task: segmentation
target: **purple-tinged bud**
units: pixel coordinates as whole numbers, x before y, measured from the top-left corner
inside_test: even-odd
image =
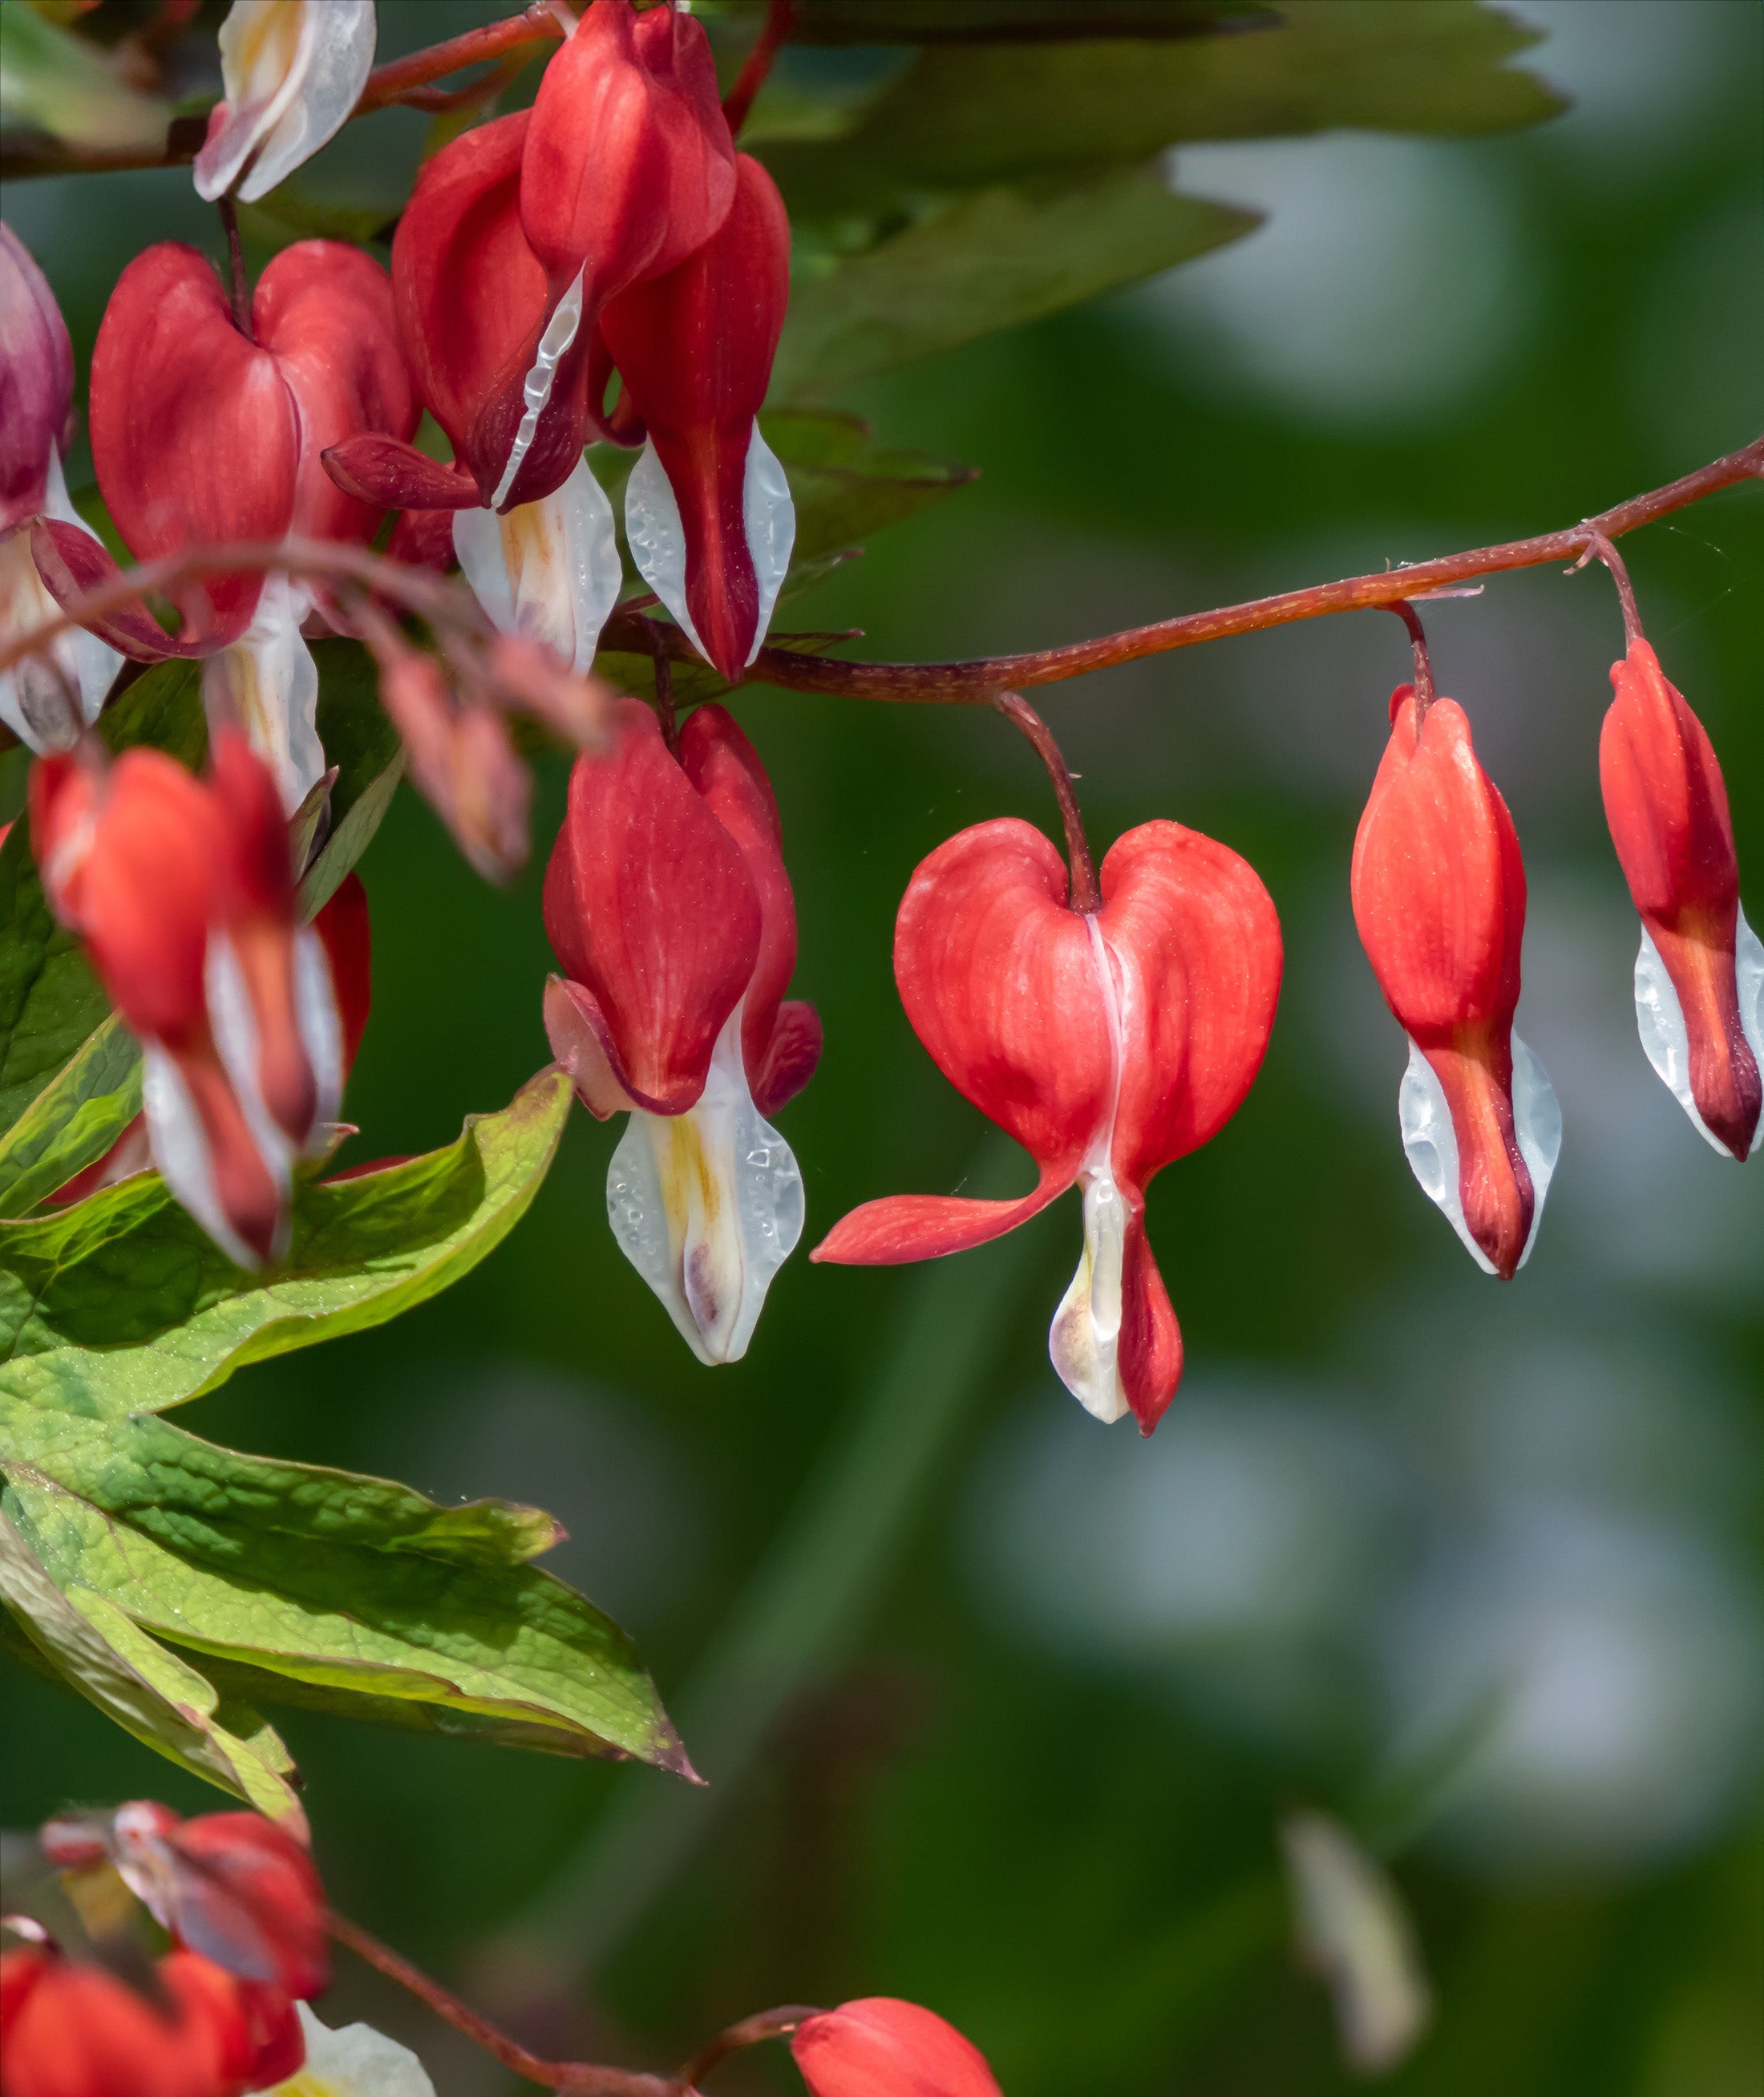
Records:
[[[44,510],[51,456],[70,440],[73,381],[72,350],[68,332],[53,293],[28,252],[11,229],[0,221],[0,535],[9,532]]]

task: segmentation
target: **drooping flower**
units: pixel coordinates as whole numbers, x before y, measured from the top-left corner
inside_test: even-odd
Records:
[[[300,2067],[304,2043],[292,2004],[234,1977],[198,1954],[176,1950],[154,1963],[151,1998],[104,1968],[66,1958],[51,1946],[33,1947],[0,1955],[0,2068],[6,2097],[237,2097],[285,2079]]]
[[[136,558],[147,560],[196,544],[281,541],[288,536],[365,543],[378,528],[380,512],[343,493],[322,468],[320,453],[353,431],[376,431],[408,438],[419,413],[400,348],[387,273],[359,249],[331,241],[304,241],[282,251],[263,272],[252,304],[251,335],[239,329],[210,265],[192,248],[161,243],[131,262],[112,293],[91,368],[91,436],[98,484],[117,530]],[[317,672],[300,629],[313,602],[306,588],[287,576],[238,573],[190,581],[175,594],[186,624],[179,637],[168,636],[139,604],[94,623],[109,641],[141,660],[173,654],[202,657],[211,720],[239,717],[274,771],[287,808],[296,807],[325,769],[316,727]],[[62,525],[37,534],[37,567],[61,598],[114,576],[114,564],[90,534]]]
[[[1600,778],[1608,824],[1643,930],[1634,987],[1640,1039],[1651,1064],[1713,1148],[1743,1161],[1757,1146],[1764,1101],[1764,948],[1741,911],[1732,826],[1722,773],[1703,724],[1664,675],[1652,647],[1638,635],[1611,672],[1615,694],[1600,734]]]
[[[790,2039],[793,2055],[812,2097],[1000,2097],[999,2086],[983,2053],[952,2025],[921,2006],[896,1998],[875,1998],[856,2000],[804,2019]]]
[[[547,983],[544,1012],[553,1050],[597,1119],[627,1110],[631,1119],[609,1168],[607,1206],[616,1239],[702,1361],[734,1361],[746,1351],[773,1276],[795,1245],[803,1220],[802,1180],[789,1146],[767,1119],[807,1083],[821,1053],[821,1027],[812,1006],[783,999],[795,961],[795,918],[775,799],[756,753],[721,707],[701,707],[685,724],[676,761],[646,706],[621,701],[608,755],[579,758],[572,772],[567,812],[546,872],[545,922],[566,974]]]
[[[1542,1063],[1512,1030],[1520,991],[1526,882],[1516,831],[1504,801],[1476,759],[1467,718],[1455,701],[1439,698],[1420,716],[1412,686],[1400,686],[1390,700],[1392,733],[1356,834],[1351,873],[1352,903],[1359,934],[1382,993],[1409,1040],[1409,1060],[1399,1090],[1399,1121],[1406,1154],[1416,1179],[1484,1270],[1509,1279],[1530,1254],[1560,1146],[1560,1109]]]
[[[627,535],[637,567],[696,647],[730,685],[738,683],[759,649],[790,559],[795,521],[788,479],[757,427],[788,304],[790,232],[781,198],[759,162],[738,155],[735,200],[719,230],[670,273],[633,287],[607,306],[602,324],[607,345],[648,437],[626,486]]]
[[[156,1801],[130,1801],[109,1815],[68,1815],[46,1823],[38,1840],[50,1863],[75,1868],[101,1858],[112,1864],[134,1894],[185,1950],[199,1954],[241,1979],[265,1984],[290,1998],[305,1999],[322,1992],[330,1978],[323,1889],[309,1849],[293,1832],[254,1812],[231,1811],[183,1819]]]
[[[0,222],[0,641],[9,641],[53,618],[58,607],[37,572],[29,526],[46,516],[72,528],[81,524],[67,490],[62,457],[72,431],[73,357],[67,329],[52,291],[28,251],[9,227]],[[0,674],[0,719],[34,751],[68,747],[98,712],[122,658],[96,637],[75,628],[58,637],[44,655],[28,657]]]
[[[59,755],[37,761],[29,787],[32,841],[46,897],[58,917],[80,935],[98,978],[143,1049],[143,1110],[153,1160],[177,1198],[236,1263],[251,1268],[278,1257],[287,1244],[292,1164],[302,1154],[322,1149],[340,1091],[344,1051],[337,995],[324,947],[313,928],[298,923],[287,830],[272,775],[236,730],[223,729],[212,741],[210,777],[202,781],[155,750],[132,750],[104,773]]]
[[[1045,836],[1025,821],[1005,817],[965,830],[931,853],[912,878],[897,918],[894,969],[908,1018],[934,1060],[959,1091],[1031,1154],[1040,1171],[1037,1189],[1014,1202],[916,1195],[870,1202],[842,1220],[811,1256],[817,1261],[885,1265],[963,1250],[1002,1236],[1077,1184],[1083,1191],[1084,1253],[1050,1330],[1050,1355],[1062,1381],[1093,1415],[1111,1422],[1131,1410],[1149,1434],[1175,1394],[1183,1366],[1180,1332],[1145,1232],[1144,1190],[1157,1171],[1211,1139],[1241,1105],[1259,1067],[1272,1029],[1281,971],[1280,931],[1272,902],[1250,866],[1223,844],[1169,821],[1140,825],[1116,841],[1101,868],[1101,907],[1092,914],[1070,907],[1066,864]]]
[[[378,33],[374,0],[235,0],[218,33],[225,97],[212,111],[205,142],[195,163],[194,180],[199,196],[212,202],[232,189],[246,202],[263,198],[339,131],[359,100],[373,63]]]
[[[392,278],[401,336],[418,393],[452,444],[456,465],[450,469],[393,437],[362,435],[332,449],[326,466],[339,485],[413,515],[452,511],[451,546],[486,612],[497,625],[535,634],[580,672],[588,669],[622,580],[611,504],[581,456],[584,441],[602,428],[590,398],[589,360],[580,360],[552,397],[533,453],[560,469],[541,488],[536,466],[523,477],[532,498],[497,506],[506,459],[506,440],[486,440],[484,414],[501,388],[519,379],[547,299],[545,271],[527,243],[519,215],[521,165],[532,112],[523,111],[467,132],[427,163],[393,240]]]

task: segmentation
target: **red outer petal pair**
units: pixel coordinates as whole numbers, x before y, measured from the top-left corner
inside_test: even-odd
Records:
[[[718,232],[671,272],[630,289],[606,308],[602,323],[606,341],[666,473],[681,511],[686,552],[685,594],[694,627],[709,658],[727,682],[738,684],[751,658],[759,615],[759,592],[744,515],[746,479],[756,416],[765,398],[788,303],[790,233],[784,204],[772,180],[756,160],[740,155],[733,204]]]
[[[309,240],[284,249],[262,274],[253,302],[253,341],[239,331],[211,265],[192,247],[162,243],[136,258],[117,282],[98,334],[91,374],[90,433],[98,484],[117,529],[136,558],[146,561],[194,544],[279,540],[291,532],[364,543],[377,528],[378,514],[344,496],[322,472],[319,453],[350,432],[370,429],[408,438],[419,413],[398,344],[389,279],[372,258],[342,243]],[[137,657],[212,654],[236,640],[249,624],[264,586],[261,576],[240,574],[190,583],[177,593],[186,628],[176,640],[160,630],[142,606],[100,623],[103,637]],[[64,525],[46,529],[61,559],[39,558],[46,583],[58,597],[114,571],[98,542]]]
[[[742,1055],[755,1104],[762,1116],[773,1112],[807,1082],[820,1053],[820,1026],[811,1006],[781,1002],[795,962],[795,920],[775,799],[757,753],[722,707],[701,706],[685,724],[676,762],[647,706],[628,698],[616,707],[610,754],[579,758],[571,773],[567,812],[548,866],[543,903],[547,931],[569,979],[547,994],[554,1046],[591,1110],[602,1118],[633,1104],[660,1114],[682,1114],[701,1097],[718,1034],[742,997]]]
[[[1662,672],[1652,646],[1638,637],[1611,672],[1615,695],[1603,725],[1600,751],[1601,787],[1610,832],[1635,904],[1675,992],[1686,1040],[1687,1088],[1703,1125],[1736,1158],[1744,1160],[1757,1140],[1764,1100],[1755,1043],[1748,1039],[1736,975],[1736,948],[1740,922],[1738,870],[1727,792],[1718,761],[1701,721]]]
[[[81,936],[94,969],[125,1021],[150,1048],[164,1052],[184,1088],[221,1224],[250,1257],[272,1258],[286,1223],[286,1162],[266,1154],[266,1145],[297,1154],[331,1109],[340,1077],[340,1044],[334,1041],[335,992],[322,959],[317,982],[297,925],[287,827],[273,775],[236,730],[215,737],[209,780],[199,782],[169,757],[152,750],[129,751],[107,773],[94,773],[71,756],[46,757],[33,768],[29,790],[33,844],[51,908]],[[182,1199],[190,1197],[155,1130],[155,1158]]]
[[[792,2053],[812,2097],[1000,2097],[999,2086],[980,2051],[948,2022],[920,2006],[894,1998],[859,1999],[805,2019],[791,2038]]]
[[[928,857],[912,878],[896,921],[895,972],[909,1022],[941,1070],[967,1098],[1031,1152],[1041,1171],[1036,1191],[1014,1202],[930,1196],[894,1197],[866,1204],[839,1223],[812,1257],[844,1263],[893,1263],[967,1249],[1013,1228],[1080,1179],[1112,1178],[1126,1206],[1118,1377],[1143,1431],[1149,1431],[1174,1394],[1182,1368],[1180,1333],[1143,1231],[1143,1189],[1158,1170],[1210,1139],[1241,1104],[1258,1070],[1272,1029],[1281,971],[1281,942],[1274,905],[1252,869],[1228,847],[1170,821],[1151,822],[1123,835],[1102,863],[1101,909],[1090,917],[1070,908],[1066,866],[1053,844],[1030,824],[1005,817],[963,831]]]
[[[1526,886],[1517,834],[1504,801],[1476,759],[1466,716],[1451,698],[1436,699],[1418,725],[1413,687],[1403,685],[1392,695],[1392,734],[1357,831],[1351,872],[1352,904],[1359,936],[1385,1000],[1442,1088],[1458,1148],[1458,1194],[1467,1231],[1503,1279],[1516,1272],[1530,1237],[1538,1197],[1515,1130],[1512,1031],[1520,989]]]
[[[64,448],[71,434],[73,366],[71,342],[55,296],[29,253],[10,228],[0,222],[0,536],[10,532],[43,509],[50,453]]]
[[[0,1955],[0,2045],[6,2097],[234,2097],[271,2086],[296,2073],[305,2058],[304,2039],[293,2003],[274,1990],[241,1981],[199,1955],[179,1950],[158,1960],[153,1972],[161,1998],[152,2002],[102,1968],[69,1961],[52,1950],[32,1948]]]

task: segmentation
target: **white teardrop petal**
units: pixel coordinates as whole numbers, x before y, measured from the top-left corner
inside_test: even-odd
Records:
[[[1438,1077],[1412,1038],[1409,1058],[1399,1088],[1399,1123],[1405,1154],[1420,1187],[1447,1218],[1473,1258],[1486,1273],[1495,1273],[1494,1265],[1469,1231],[1460,1202],[1458,1144],[1444,1092]]]
[[[243,727],[253,750],[272,767],[285,811],[292,815],[323,775],[326,767],[316,720],[318,687],[317,667],[299,628],[310,606],[307,595],[283,575],[268,577],[251,624],[239,641],[204,662],[203,690],[211,733],[231,718]]]
[[[647,439],[626,484],[625,510],[627,537],[634,563],[644,580],[702,657],[706,652],[690,615],[686,599],[686,547],[683,523],[675,494],[652,442]]]
[[[536,348],[535,361],[523,379],[523,413],[491,507],[499,509],[506,499],[536,435],[539,422],[551,398],[559,363],[573,344],[580,326],[584,299],[584,271],[579,273],[552,313]]]
[[[73,627],[57,637],[46,654],[25,658],[0,674],[0,718],[37,754],[72,747],[82,728],[95,720],[125,658],[94,636]],[[43,583],[33,556],[29,529],[22,528],[0,541],[0,638],[10,640],[58,615],[60,608]],[[69,498],[59,453],[51,446],[47,470],[43,515],[88,531]]]
[[[1736,969],[1737,1000],[1742,1030],[1761,1074],[1764,1072],[1764,944],[1749,924],[1742,908],[1738,914],[1736,944]],[[1764,1119],[1754,1132],[1748,1156],[1757,1156],[1764,1147]]]
[[[1118,1374],[1118,1355],[1123,1307],[1123,1281],[1127,1209],[1111,1174],[1105,1169],[1083,1175],[1084,1247],[1077,1270],[1055,1315],[1049,1332],[1049,1356],[1064,1385],[1095,1417],[1110,1425],[1124,1416],[1130,1407]]]
[[[309,1154],[322,1155],[328,1141],[325,1127],[335,1121],[340,1105],[344,1078],[342,1026],[330,961],[322,940],[309,926],[301,926],[294,934],[293,964],[295,1011],[299,1037],[314,1080],[316,1102],[313,1127],[307,1145]]]
[[[1512,1106],[1516,1140],[1533,1184],[1534,1202],[1530,1227],[1518,1266],[1523,1268],[1535,1244],[1548,1191],[1560,1154],[1562,1136],[1562,1119],[1559,1100],[1543,1062],[1516,1032],[1510,1037],[1512,1062]]]
[[[293,2077],[267,2091],[265,2097],[436,2097],[434,2085],[415,2053],[363,2022],[335,2029],[326,2026],[304,2003],[296,2005],[307,2050],[304,2064]]]
[[[254,1148],[276,1185],[285,1193],[290,1186],[295,1149],[263,1100],[260,1080],[261,1040],[256,1015],[230,936],[222,931],[210,933],[204,961],[204,989],[210,1027],[221,1062],[240,1105]]]
[[[754,1108],[742,1062],[739,1006],[720,1034],[703,1096],[691,1110],[672,1117],[633,1110],[608,1170],[608,1216],[619,1246],[666,1308],[698,1359],[709,1365],[741,1359],[751,1340],[771,1281],[800,1237],[805,1210],[801,1177],[789,1145]]]
[[[462,569],[487,615],[500,630],[527,633],[545,642],[580,674],[591,668],[603,625],[616,602],[623,575],[611,501],[584,460],[580,462],[562,486],[541,500],[500,514],[483,507],[456,511],[452,535]]]
[[[758,586],[758,615],[754,640],[747,660],[751,665],[763,645],[783,581],[789,570],[796,527],[793,499],[785,468],[763,438],[756,420],[747,455],[743,488],[744,527]]]
[[[374,0],[237,0],[218,33],[228,116],[223,128],[199,157],[195,179],[199,195],[212,202],[234,183],[247,161],[253,161],[238,191],[243,201],[256,201],[277,186],[339,131],[357,103],[372,68],[378,33]]]
[[[235,1265],[250,1272],[261,1264],[256,1252],[234,1232],[218,1198],[208,1136],[182,1075],[172,1057],[156,1041],[142,1040],[142,1105],[153,1162],[177,1201]]]

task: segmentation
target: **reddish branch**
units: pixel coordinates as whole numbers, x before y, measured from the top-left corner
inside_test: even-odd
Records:
[[[743,64],[735,84],[723,104],[724,115],[732,132],[738,137],[755,100],[770,73],[776,58],[794,28],[798,11],[798,0],[770,0],[766,19],[757,39]]]
[[[418,107],[438,107],[427,94],[433,84],[477,63],[507,58],[524,46],[528,57],[545,43],[562,41],[565,31],[545,0],[536,0],[519,14],[471,31],[374,69],[352,114],[360,116],[392,104],[409,102]]]
[[[1084,915],[1092,914],[1101,908],[1100,889],[1070,773],[1052,732],[1036,711],[1018,693],[997,694],[992,703],[997,711],[1016,726],[1037,751],[1048,773],[1061,812],[1066,838],[1070,876],[1070,908]]]
[[[729,2027],[712,2039],[676,2073],[676,2083],[690,2087],[698,2086],[722,2060],[745,2047],[794,2032],[805,2020],[819,2013],[812,2007],[802,2005],[786,2005],[757,2014]]]
[[[1413,665],[1413,683],[1416,703],[1416,715],[1417,729],[1435,700],[1436,692],[1426,636],[1418,614],[1407,599],[1399,599],[1385,607],[1400,617],[1411,637]]]
[[[948,704],[988,703],[999,691],[1055,682],[1179,648],[1340,611],[1387,606],[1484,576],[1572,559],[1597,546],[1740,482],[1764,476],[1764,436],[1748,446],[1681,479],[1564,530],[1149,624],[1092,640],[1024,654],[939,664],[856,664],[774,647],[763,650],[754,667],[754,680],[784,688],[881,701]],[[682,635],[676,652],[689,652]]]

